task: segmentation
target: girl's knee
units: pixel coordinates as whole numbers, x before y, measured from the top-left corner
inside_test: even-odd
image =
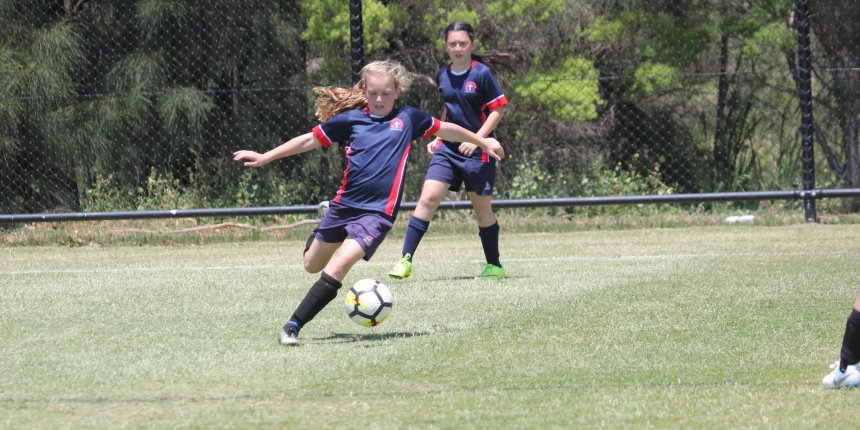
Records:
[[[413,215],[421,219],[426,221],[430,221],[434,215],[441,201],[441,199],[438,201],[427,200],[423,199],[419,199],[416,209]]]
[[[325,266],[318,263],[314,261],[306,256],[303,262],[304,271],[305,269],[309,273],[317,273],[321,271]]]
[[[437,196],[435,195],[422,195],[419,199],[418,205],[421,205],[427,208],[431,209],[435,209],[441,202],[444,196],[442,195]]]
[[[479,225],[484,226],[489,226],[495,224],[497,221],[495,216],[492,210],[482,210],[480,211],[476,210],[475,212]]]

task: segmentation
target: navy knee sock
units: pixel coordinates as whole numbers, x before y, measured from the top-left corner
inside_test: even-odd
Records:
[[[853,365],[860,362],[860,312],[852,308],[852,312],[848,318],[847,322],[841,350],[840,363],[840,369],[843,373],[848,365]]]
[[[498,222],[488,227],[479,227],[479,234],[487,263],[500,267],[501,267],[499,249],[499,236],[500,228]]]
[[[402,252],[403,255],[409,254],[413,257],[419,244],[429,227],[430,221],[425,221],[413,216],[409,222],[403,247]]]
[[[329,303],[337,297],[338,291],[343,284],[322,271],[320,279],[315,282],[297,308],[290,319],[298,329],[304,326],[310,321]]]

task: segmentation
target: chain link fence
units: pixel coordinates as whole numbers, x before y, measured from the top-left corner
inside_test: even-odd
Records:
[[[315,126],[313,86],[350,86],[357,48],[365,60],[396,59],[417,75],[414,86],[399,101],[439,116],[443,105],[433,77],[449,61],[442,47],[442,30],[451,22],[462,19],[476,27],[480,53],[507,52],[517,56],[511,63],[518,73],[505,76],[509,110],[496,132],[509,156],[500,166],[495,197],[508,199],[583,196],[622,195],[860,187],[860,157],[858,151],[860,4],[853,0],[746,1],[666,0],[476,0],[457,5],[439,0],[361,1],[362,39],[351,38],[350,2],[341,0],[219,1],[144,0],[93,1],[79,0],[51,1],[0,0],[0,213],[84,212],[312,204],[330,198],[339,187],[345,160],[339,148],[313,151],[257,169],[244,168],[230,158],[235,149],[267,150]],[[421,141],[412,153],[404,201],[417,201],[428,160]],[[816,146],[803,151],[803,94],[813,113],[805,115]],[[809,31],[809,58],[803,58],[798,29]],[[804,70],[812,90],[803,92]]]

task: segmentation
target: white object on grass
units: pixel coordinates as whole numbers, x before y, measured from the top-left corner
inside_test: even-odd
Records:
[[[731,216],[722,221],[725,223],[733,224],[736,223],[754,223],[754,215],[744,215],[742,216]]]

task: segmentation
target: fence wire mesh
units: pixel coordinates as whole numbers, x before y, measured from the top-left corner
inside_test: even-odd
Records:
[[[808,5],[815,146],[815,187],[860,187],[860,158],[858,154],[860,3],[852,0],[810,1],[620,0],[477,0],[459,4],[439,0],[363,1],[362,8],[363,41],[359,46],[366,60],[397,59],[418,77],[400,101],[439,116],[443,105],[433,77],[449,61],[442,47],[442,30],[452,21],[463,20],[476,27],[480,53],[507,52],[515,55],[505,89],[510,106],[496,133],[509,155],[500,165],[496,198],[527,198],[794,189],[804,185],[798,27],[798,4]],[[0,213],[133,210],[310,204],[330,198],[339,186],[345,159],[338,148],[313,151],[254,170],[231,161],[231,152],[240,149],[266,150],[314,127],[314,86],[351,86],[354,49],[348,1],[182,1],[178,0],[56,1],[0,0]],[[417,200],[428,161],[421,141],[411,155],[405,200]]]

